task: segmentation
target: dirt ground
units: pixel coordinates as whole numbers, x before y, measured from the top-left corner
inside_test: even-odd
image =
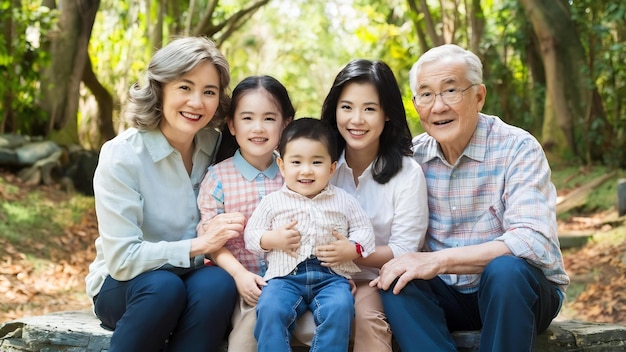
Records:
[[[0,234],[0,323],[25,316],[33,316],[55,311],[88,309],[92,306],[84,292],[84,278],[88,271],[88,266],[95,256],[94,241],[97,236],[97,224],[94,210],[83,215],[81,222],[67,229],[61,234],[52,234],[44,240],[23,242],[18,248],[8,242],[4,236]],[[569,297],[559,318],[614,323],[626,325],[626,242],[612,243],[605,242],[589,243],[577,249],[564,251],[564,258],[567,271],[572,278],[572,284],[568,292]],[[599,213],[559,223],[562,231],[605,231],[611,228],[601,219],[615,214]],[[0,185],[0,200],[8,200],[26,196],[32,189],[19,183],[14,176],[4,173],[0,177],[19,186],[21,192],[8,194]],[[63,200],[70,196],[55,186],[38,186],[50,199]],[[0,217],[0,221],[8,221]]]

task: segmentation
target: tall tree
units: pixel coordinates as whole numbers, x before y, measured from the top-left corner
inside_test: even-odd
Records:
[[[49,114],[49,132],[62,129],[69,122],[75,126],[80,94],[80,84],[83,79],[88,56],[88,45],[100,0],[77,0],[75,1],[64,1],[63,6],[59,8],[60,14],[58,25],[59,31],[49,36],[49,50],[51,54],[51,61],[41,78],[42,99],[40,106]],[[55,9],[58,3],[54,0],[44,0],[42,5]],[[68,135],[69,139],[65,142],[78,142],[78,136],[75,132]]]
[[[520,0],[537,36],[546,78],[546,105],[544,120],[543,141],[549,143],[554,133],[563,133],[568,145],[562,147],[567,148],[580,158],[584,158],[583,152],[579,147],[575,137],[575,126],[581,116],[586,120],[589,115],[588,107],[592,105],[592,91],[590,87],[592,82],[588,73],[585,50],[582,45],[575,25],[571,18],[567,1]],[[559,129],[550,128],[555,125],[550,119],[555,119]],[[559,140],[555,135],[554,139]]]

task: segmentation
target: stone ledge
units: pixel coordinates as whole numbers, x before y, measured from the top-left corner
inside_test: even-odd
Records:
[[[102,352],[108,350],[109,342],[112,332],[100,327],[98,319],[88,310],[82,311],[69,311],[53,313],[41,316],[28,317],[6,322],[0,325],[0,351],[6,352],[56,351],[75,352]],[[595,352],[612,351],[626,351],[626,326],[569,320],[567,321],[554,321],[547,331],[538,336],[536,347],[537,351],[591,351]],[[467,352],[472,351],[478,351],[479,335],[478,331],[454,332],[459,351]],[[294,351],[306,351],[307,348],[297,347]]]
[[[622,351],[626,350],[626,326],[612,324],[588,322],[573,320],[565,320],[563,321],[553,321],[549,328],[544,332],[538,336],[536,343],[536,350],[541,352],[558,351],[593,351],[595,352]],[[469,331],[465,332],[456,332],[453,334],[457,344],[458,350],[463,352],[478,351],[479,341],[480,336],[478,331]]]

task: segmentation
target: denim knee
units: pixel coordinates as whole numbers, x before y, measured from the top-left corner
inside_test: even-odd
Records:
[[[524,281],[525,273],[528,269],[528,264],[525,259],[510,255],[504,255],[506,256],[501,256],[494,259],[485,267],[481,277],[481,283],[486,283],[492,280],[505,289],[507,285],[517,285],[521,282]]]

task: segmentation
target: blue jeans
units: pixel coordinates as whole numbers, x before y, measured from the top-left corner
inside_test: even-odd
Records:
[[[95,312],[104,327],[114,330],[111,340],[109,352],[126,351],[217,351],[224,340],[237,296],[236,286],[230,275],[222,269],[214,266],[206,266],[181,276],[166,270],[157,270],[143,273],[128,281],[117,281],[108,275],[99,293],[94,299]]]
[[[413,280],[397,295],[393,295],[392,288],[380,292],[386,314],[394,335],[403,352],[420,351],[456,351],[456,346],[450,332],[461,330],[481,330],[480,351],[534,351],[536,336],[547,328],[560,309],[561,298],[557,287],[546,279],[541,270],[529,264],[526,260],[509,255],[496,258],[484,268],[477,293],[466,294],[460,293],[437,277],[431,280]]]
[[[292,274],[269,280],[267,286],[263,287],[257,306],[257,320],[254,331],[254,335],[258,342],[258,352],[275,352],[290,351],[290,333],[295,326],[296,319],[308,309],[313,312],[316,328],[311,345],[310,351],[333,352],[347,352],[354,312],[354,299],[347,280],[321,265],[317,258],[310,258],[299,264]]]

